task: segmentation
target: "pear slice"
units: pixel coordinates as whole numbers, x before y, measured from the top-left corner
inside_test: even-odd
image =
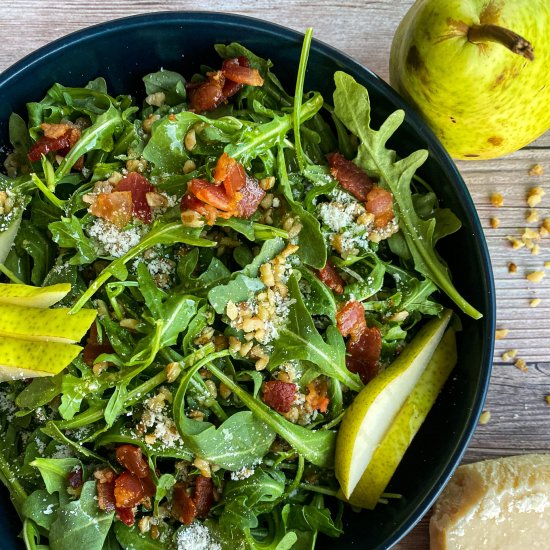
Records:
[[[337,437],[335,459],[335,473],[345,497],[349,499],[371,460],[378,446],[385,436],[398,413],[426,368],[448,325],[451,315],[451,310],[445,310],[440,318],[429,321],[417,334],[388,368],[367,384],[355,398],[342,420]]]
[[[70,292],[71,288],[70,283],[62,283],[44,287],[37,287],[21,284],[12,284],[0,283],[0,303],[39,308],[48,308],[62,299]]]
[[[431,360],[382,441],[374,453],[372,458],[348,501],[352,504],[362,508],[373,509],[379,500],[409,446],[428,414],[442,388],[456,364],[457,356],[455,332],[452,328],[448,328],[432,356]]]
[[[67,308],[42,309],[42,308],[23,307],[0,303],[0,336],[5,336],[30,340],[39,340],[64,343],[72,343],[79,342],[84,336],[97,315],[97,311],[93,309],[82,309],[78,313],[70,315]]]
[[[22,211],[16,218],[12,220],[10,224],[7,228],[0,232],[0,263],[4,263],[12,247],[13,247],[14,241],[22,221]]]
[[[40,342],[0,336],[0,382],[43,376],[52,376],[60,372],[76,358],[82,348],[76,345],[53,342]]]

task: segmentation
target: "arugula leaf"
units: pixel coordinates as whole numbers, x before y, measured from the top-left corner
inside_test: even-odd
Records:
[[[23,516],[32,520],[39,526],[49,530],[53,522],[56,518],[57,510],[59,506],[59,496],[42,489],[38,489],[29,495],[27,499],[24,503],[21,511]]]
[[[334,94],[335,113],[350,131],[361,140],[355,162],[372,176],[376,176],[382,185],[388,188],[393,194],[400,228],[404,235],[417,271],[430,279],[455,302],[462,311],[475,319],[479,319],[482,315],[459,294],[451,281],[449,271],[436,254],[434,247],[435,218],[424,220],[419,217],[414,208],[410,186],[414,173],[426,160],[428,152],[424,150],[418,151],[403,159],[397,161],[395,152],[385,147],[387,141],[402,123],[405,115],[403,111],[397,111],[390,115],[377,132],[370,128],[370,103],[368,91],[350,76],[340,71],[334,75],[336,86]]]
[[[47,404],[62,391],[61,382],[64,375],[65,374],[61,373],[52,377],[35,378],[17,395],[15,402],[19,408],[33,410],[40,406]]]
[[[304,267],[300,270],[301,278],[299,282],[300,288],[306,310],[316,315],[325,315],[330,318],[333,323],[336,323],[336,302],[333,294],[311,271]]]
[[[95,481],[89,481],[83,484],[80,500],[70,502],[60,507],[58,511],[56,520],[52,523],[49,534],[50,546],[58,550],[72,550],[76,547],[88,550],[102,550],[103,545],[113,521],[114,513],[106,513],[100,510],[97,503],[96,486]]]
[[[288,282],[289,298],[293,302],[289,309],[289,313],[286,325],[278,329],[279,337],[273,343],[273,350],[268,368],[273,369],[285,362],[291,360],[303,360],[313,362],[320,372],[331,378],[335,378],[354,391],[360,391],[363,386],[358,376],[347,369],[345,361],[345,345],[343,339],[335,326],[330,324],[326,332],[326,343],[317,330],[312,318],[303,301],[296,277],[292,275]]]
[[[37,458],[29,464],[38,469],[46,486],[46,490],[51,494],[57,491],[61,502],[66,502],[68,499],[67,489],[68,485],[68,475],[77,468],[82,468],[82,464],[80,460],[75,458],[54,459],[52,458]]]
[[[154,225],[150,232],[145,235],[138,244],[130,249],[126,254],[110,263],[93,282],[84,294],[80,297],[69,313],[77,313],[105,282],[106,282],[113,276],[120,280],[125,280],[127,276],[126,263],[147,249],[159,244],[167,244],[184,243],[192,246],[205,247],[215,246],[214,242],[201,238],[196,236],[196,231],[190,230],[182,225],[181,222],[172,222],[163,224],[161,223]]]
[[[237,395],[256,417],[262,420],[309,461],[313,464],[327,469],[332,466],[336,433],[328,430],[310,430],[290,422],[259,400],[251,396],[230,378],[224,374],[222,370],[210,363],[205,366],[222,382]]]
[[[149,95],[160,92],[165,93],[165,103],[169,105],[176,105],[184,101],[186,97],[185,80],[183,76],[176,72],[168,70],[162,69],[161,70],[147,75],[142,79],[145,85],[146,93]]]
[[[77,253],[69,260],[69,265],[86,265],[91,263],[96,260],[98,256],[94,247],[91,241],[84,233],[80,221],[76,216],[73,215],[69,218],[61,217],[61,220],[49,224],[48,227],[52,234],[52,240],[57,243],[60,247],[76,249]]]
[[[32,267],[30,279],[33,285],[40,286],[54,262],[54,255],[53,246],[49,240],[45,236],[42,231],[35,227],[27,220],[23,220],[15,238],[15,247],[27,254],[32,258]]]
[[[200,422],[188,418],[185,413],[185,395],[189,384],[196,371],[217,356],[219,357],[229,354],[225,351],[213,354],[200,361],[186,372],[181,381],[173,403],[173,409],[174,419],[179,432],[186,446],[197,456],[231,471],[236,471],[254,464],[267,453],[275,437],[275,432],[262,421],[248,411],[237,412],[224,421],[218,428],[207,422]]]
[[[136,526],[130,527],[119,521],[114,522],[114,530],[117,540],[121,546],[125,549],[154,550],[166,550],[167,548],[166,543],[161,541],[160,538],[156,540],[152,539],[149,534],[141,534],[139,530]]]

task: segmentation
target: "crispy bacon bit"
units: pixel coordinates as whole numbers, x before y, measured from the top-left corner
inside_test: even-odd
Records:
[[[86,344],[83,350],[83,360],[89,367],[93,366],[95,360],[103,353],[113,353],[114,350],[109,341],[106,334],[103,334],[103,342],[98,344],[98,335],[96,322],[90,327],[90,331]]]
[[[368,194],[374,186],[374,181],[361,169],[351,161],[347,160],[340,152],[335,152],[328,155],[328,160],[330,167],[330,171],[333,177],[338,180],[341,186],[350,193],[357,199],[361,201],[366,201]]]
[[[323,269],[318,271],[318,278],[327,286],[337,294],[342,294],[344,290],[345,281],[343,279],[329,260],[328,259]]]
[[[265,191],[261,188],[256,180],[247,175],[242,165],[224,153],[218,160],[214,173],[215,183],[211,183],[204,179],[194,178],[188,183],[188,191],[183,197],[180,204],[181,211],[192,210],[206,216],[208,224],[213,224],[217,217],[230,218],[234,216],[242,218],[248,218],[254,214],[265,195]]]
[[[187,88],[190,105],[192,109],[199,112],[204,111],[212,111],[222,103],[226,98],[223,93],[225,78],[221,71],[208,73],[207,80],[197,83],[188,83]]]
[[[98,498],[98,505],[100,509],[106,512],[111,512],[115,510],[115,496],[114,492],[115,486],[115,473],[109,468],[94,471],[94,476],[96,480],[96,487]]]
[[[366,325],[364,309],[361,303],[356,301],[348,301],[338,312],[336,316],[337,323],[337,327],[342,336],[346,337],[350,336],[355,339],[359,336],[366,327]]]
[[[141,502],[145,496],[143,485],[140,479],[129,471],[125,470],[116,478],[114,491],[116,507],[119,508],[132,508]]]
[[[126,469],[139,478],[145,478],[149,476],[150,472],[148,463],[143,457],[141,449],[137,446],[129,444],[124,444],[117,447],[115,452],[117,461]]]
[[[247,176],[245,186],[240,190],[241,197],[237,204],[237,217],[248,219],[255,213],[258,207],[267,193],[261,188],[256,180]]]
[[[194,82],[186,84],[191,108],[196,111],[209,111],[213,110],[223,103],[230,97],[236,94],[244,85],[259,86],[263,85],[264,80],[256,69],[251,68],[247,58],[245,57],[239,57],[224,60],[221,70],[212,72],[207,74],[207,79],[201,82]]]
[[[116,191],[108,193],[101,193],[97,195],[97,199],[90,207],[90,212],[96,216],[105,219],[109,221],[121,229],[129,223],[132,217],[132,193],[129,191]]]
[[[190,181],[187,190],[204,203],[208,204],[219,210],[230,212],[235,208],[235,201],[230,199],[227,195],[223,186],[212,184],[206,180],[195,178]]]
[[[358,338],[350,338],[347,344],[347,352],[346,363],[347,367],[351,372],[358,373],[362,381],[366,384],[378,374],[378,363],[380,356],[382,343],[380,331],[377,327],[365,327]]]
[[[132,508],[124,508],[116,507],[116,516],[119,520],[125,524],[130,527],[134,525],[135,518],[134,513]]]
[[[249,60],[243,56],[236,58],[225,59],[222,65],[222,72],[226,79],[242,85],[261,86],[263,85],[264,81],[257,69],[250,68]]]
[[[306,397],[306,401],[314,410],[318,410],[322,413],[326,412],[330,401],[327,395],[328,389],[327,379],[319,376],[307,385],[308,393]]]
[[[297,387],[295,384],[281,381],[268,381],[263,384],[262,393],[263,402],[278,412],[283,413],[288,413],[294,400]]]
[[[374,215],[374,223],[375,227],[380,228],[385,226],[394,218],[393,207],[393,197],[392,193],[377,186],[376,186],[367,194],[367,200],[365,207],[368,212]]]
[[[71,471],[68,475],[68,483],[71,488],[76,489],[83,485],[83,471],[81,467],[77,467],[77,468]]]
[[[199,475],[196,480],[193,499],[196,507],[196,517],[203,519],[207,517],[210,509],[214,502],[214,487],[212,479]]]
[[[132,210],[132,215],[146,224],[150,224],[152,220],[151,208],[147,201],[147,193],[153,193],[155,189],[144,176],[136,172],[131,172],[116,185],[116,192],[131,192]]]
[[[81,134],[80,129],[76,126],[66,123],[53,124],[43,123],[41,127],[44,133],[31,148],[28,154],[29,161],[34,162],[40,160],[42,154],[46,155],[50,152],[55,152],[62,156],[66,156],[70,150],[80,138]],[[74,165],[76,169],[82,169],[83,157]]]
[[[197,509],[194,501],[187,492],[187,485],[184,483],[175,483],[173,490],[172,511],[177,519],[182,523],[189,526],[197,516]]]
[[[241,198],[236,194],[245,186],[246,180],[246,173],[242,165],[224,152],[220,158],[218,159],[214,173],[214,180],[216,184],[223,183],[226,194],[230,199],[237,198],[237,199]]]

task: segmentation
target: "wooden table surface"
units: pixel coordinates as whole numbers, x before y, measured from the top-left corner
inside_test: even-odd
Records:
[[[496,282],[498,327],[509,329],[508,337],[496,343],[494,370],[486,407],[492,414],[489,423],[478,428],[465,457],[465,461],[529,452],[550,452],[550,407],[544,400],[550,392],[550,276],[536,285],[525,280],[526,272],[542,269],[545,261],[550,261],[550,236],[540,242],[540,255],[531,255],[527,249],[513,250],[506,237],[510,235],[519,236],[526,226],[526,194],[529,188],[540,184],[548,193],[539,207],[541,218],[550,214],[550,134],[548,133],[532,145],[501,160],[457,163],[478,208],[490,249]],[[207,10],[239,13],[271,21],[302,31],[309,26],[314,27],[316,37],[344,51],[387,80],[390,45],[396,26],[414,0],[317,0],[313,1],[265,0],[180,1],[130,0],[10,0],[2,3],[0,14],[0,72],[35,49],[61,36],[93,24],[120,17],[147,12],[173,10]],[[426,519],[395,548],[406,550],[429,548]],[[501,354],[507,349],[518,349],[518,356],[527,362],[528,370],[524,372],[501,359]],[[505,197],[504,207],[497,209],[490,205],[489,195],[498,191]],[[540,164],[546,172],[544,176],[529,176],[528,171],[535,164]],[[489,219],[495,215],[502,221],[498,229],[491,229]],[[518,267],[516,274],[508,273],[508,262],[515,262]],[[532,298],[542,299],[537,308],[529,307]]]

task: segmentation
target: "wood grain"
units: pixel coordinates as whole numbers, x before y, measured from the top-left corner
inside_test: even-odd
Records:
[[[550,391],[550,273],[540,284],[529,283],[524,276],[530,271],[543,269],[544,261],[550,261],[550,236],[540,241],[540,255],[532,255],[527,249],[513,250],[505,237],[520,235],[526,226],[525,216],[528,209],[525,199],[529,187],[540,185],[549,192],[538,209],[542,218],[550,216],[550,133],[528,147],[503,159],[480,162],[459,162],[458,166],[475,201],[490,249],[497,288],[497,319],[499,327],[509,329],[508,337],[496,342],[495,365],[486,407],[492,414],[489,424],[478,427],[464,460],[471,461],[526,452],[550,452],[550,408],[543,399]],[[312,1],[228,0],[204,2],[189,1],[101,0],[86,2],[75,0],[11,0],[3,3],[0,13],[0,71],[37,48],[59,37],[87,26],[115,18],[141,13],[171,10],[200,10],[232,12],[271,21],[302,31],[309,26],[314,26],[316,37],[344,51],[387,80],[389,49],[395,29],[413,0],[320,0]],[[426,517],[396,548],[400,550],[423,550],[429,547]],[[518,349],[518,356],[528,361],[528,372],[523,372],[500,359],[501,352],[512,348]],[[490,205],[489,195],[498,190],[505,198],[504,207],[497,209]],[[528,170],[538,162],[546,171],[542,177],[528,176]],[[489,219],[494,216],[500,219],[499,229],[491,229]],[[508,262],[515,262],[519,268],[516,274],[508,273]],[[528,306],[533,297],[541,298],[541,304],[535,309]]]

